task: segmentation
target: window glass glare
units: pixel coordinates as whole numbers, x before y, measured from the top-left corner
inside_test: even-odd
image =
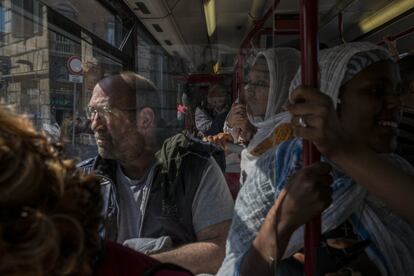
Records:
[[[191,68],[204,68],[206,73],[209,66],[191,65],[176,52],[168,52],[142,25],[137,24],[134,32],[130,32],[129,40],[121,43],[128,32],[122,25],[125,16],[108,10],[98,0],[42,0],[0,0],[0,104],[9,106],[19,113],[24,114],[33,122],[37,129],[45,132],[54,140],[62,144],[67,156],[80,161],[96,155],[96,147],[94,135],[91,127],[93,116],[87,109],[95,87],[101,78],[129,70],[135,72],[149,79],[156,87],[160,96],[160,101],[157,107],[158,131],[159,141],[184,129],[194,135],[198,134],[194,120],[197,106],[208,103],[206,97],[210,83],[188,83],[183,76],[187,76]],[[190,52],[198,61],[208,64],[200,58],[206,50],[194,45],[189,46]],[[126,108],[135,108],[134,104],[127,106],[117,106],[113,110],[133,118],[128,112],[137,112]],[[107,117],[109,113],[104,110],[98,110],[97,114]],[[225,84],[230,87],[231,76]],[[119,49],[120,44],[124,45],[123,50]]]
[[[90,120],[86,117],[85,109],[90,99],[94,86],[104,76],[116,73],[125,69],[124,63],[114,56],[106,49],[99,48],[91,37],[82,32],[78,35],[48,21],[48,13],[51,9],[46,5],[36,0],[1,0],[0,5],[0,103],[9,107],[31,119],[38,130],[44,130],[54,141],[62,143],[68,156],[80,160],[94,156],[97,153],[93,133],[90,128]],[[117,38],[116,31],[116,17],[107,15],[106,19],[111,19],[112,31],[106,34],[109,41],[115,43]],[[60,1],[65,8],[60,11],[66,16],[77,16],[77,9],[70,5],[69,1]],[[97,1],[83,1],[95,6],[95,10],[102,8]],[[100,18],[91,16],[90,20],[98,22]]]
[[[66,0],[62,1],[48,0],[43,1],[60,14],[75,22],[84,28],[112,45],[119,47],[123,40],[124,36],[128,31],[123,25],[122,20],[104,7],[96,0]],[[93,16],[91,16],[91,11],[93,11]]]

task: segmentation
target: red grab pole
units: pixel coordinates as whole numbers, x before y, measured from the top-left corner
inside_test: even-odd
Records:
[[[318,87],[318,51],[319,47],[318,36],[318,0],[300,0],[300,27],[301,49],[301,67],[302,85],[313,87]],[[320,245],[321,239],[321,217],[319,216],[306,223],[305,234],[305,276],[317,276],[317,249]],[[320,154],[312,143],[308,141],[303,141],[303,155],[304,165],[307,166],[320,160]]]

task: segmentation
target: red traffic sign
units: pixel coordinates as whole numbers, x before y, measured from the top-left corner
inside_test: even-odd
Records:
[[[79,56],[72,56],[68,59],[67,63],[67,67],[70,73],[72,74],[76,74],[78,75],[82,73],[82,62]]]

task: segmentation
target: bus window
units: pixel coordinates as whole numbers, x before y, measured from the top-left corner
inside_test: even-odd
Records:
[[[215,213],[198,221],[199,229],[231,220],[232,214],[232,195],[235,199],[241,186],[253,187],[252,182],[259,180],[258,186],[271,184],[281,162],[274,164],[276,148],[298,139],[289,111],[292,89],[296,84],[302,57],[307,51],[300,53],[300,1],[282,0],[77,0],[0,0],[0,108],[10,108],[30,119],[38,131],[42,131],[55,143],[59,144],[67,157],[75,160],[81,169],[92,171],[91,165],[101,159],[110,167],[112,183],[123,185],[125,194],[130,195],[129,186],[137,187],[137,193],[127,199],[162,206],[162,217],[156,208],[150,224],[165,229],[172,225],[164,214],[175,216],[178,208],[185,209],[185,223],[191,223],[207,210]],[[342,1],[319,0],[319,50],[344,44],[344,56],[354,51],[352,41],[367,41],[393,50],[393,60],[414,54],[413,39],[414,0]],[[161,183],[174,173],[186,180],[183,185],[205,183],[212,185],[196,195],[196,189],[204,185],[180,188],[180,192],[194,192],[179,207],[171,203],[175,196],[170,185],[162,185],[163,204],[142,200],[147,194],[141,179],[168,171]],[[404,111],[407,124],[405,129],[410,139],[401,150],[411,155],[414,164],[414,150],[411,144],[413,122],[408,120],[414,108]],[[171,235],[183,240],[195,240],[197,226],[182,232],[178,226]],[[296,127],[311,130],[312,120],[305,114],[296,116]],[[393,129],[389,136],[397,134],[397,121],[379,121],[376,126]],[[133,239],[142,232],[134,228],[130,237],[127,227],[120,232],[122,242]],[[385,97],[380,84],[365,91],[373,97]],[[144,218],[144,212],[138,215],[127,203],[125,208],[132,211],[130,218],[132,227],[138,226],[134,217]],[[197,157],[179,171],[183,157],[192,154]],[[406,87],[412,87],[411,70],[407,72]],[[142,135],[137,119],[150,130]],[[247,195],[254,203],[262,191]],[[218,266],[219,262],[207,261],[202,264]],[[329,82],[344,86],[353,77],[342,82]],[[318,44],[314,42],[311,47],[316,54]],[[221,215],[225,216],[221,222],[213,221]],[[226,225],[219,235],[228,234]],[[259,166],[263,160],[268,163],[263,169]],[[114,170],[121,179],[112,179]],[[107,225],[116,225],[114,217]],[[224,239],[216,242],[224,248]],[[202,235],[198,241],[211,238]],[[108,234],[118,235],[113,228]],[[339,76],[350,69],[346,66]],[[168,162],[168,168],[158,169]],[[166,236],[164,245],[171,243]],[[154,93],[147,98],[147,90]],[[104,130],[99,133],[99,122]],[[248,241],[245,236],[238,241]],[[161,223],[155,217],[164,218]],[[222,256],[214,252],[210,256]],[[184,146],[175,151],[177,145]]]
[[[24,1],[2,0],[0,12],[1,42],[0,51],[1,77],[0,102],[23,114],[33,121],[37,129],[46,131],[55,141],[63,144],[68,156],[80,161],[96,154],[95,143],[90,127],[90,123],[85,114],[85,108],[89,100],[94,86],[103,76],[117,73],[130,66],[121,52],[117,52],[110,45],[118,46],[123,38],[122,26],[115,15],[110,13],[96,1],[48,1],[44,3],[36,0]],[[85,29],[80,26],[73,28],[69,27],[68,20],[78,20]],[[94,16],[88,16],[86,11],[92,9],[99,12]],[[118,57],[113,56],[114,51]]]
[[[59,13],[87,30],[91,32],[112,45],[119,47],[124,39],[124,35],[128,32],[128,26],[122,22],[120,17],[112,13],[98,2],[95,0],[82,1],[78,0],[63,1],[47,0],[44,3]],[[94,16],[91,16],[91,11],[93,11]]]

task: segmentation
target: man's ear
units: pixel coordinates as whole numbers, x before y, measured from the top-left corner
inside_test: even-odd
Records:
[[[139,113],[137,122],[140,129],[145,130],[153,128],[155,128],[155,115],[154,111],[150,108],[148,107],[144,107]]]

